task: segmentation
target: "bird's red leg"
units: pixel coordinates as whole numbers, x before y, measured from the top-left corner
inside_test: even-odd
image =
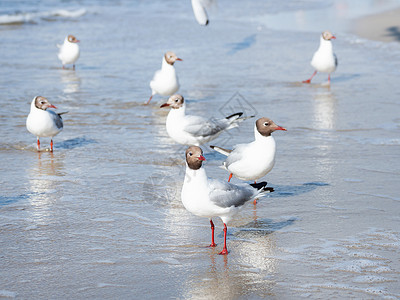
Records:
[[[256,205],[257,203],[257,199],[258,198],[254,199],[253,204]],[[254,184],[256,184],[256,181],[254,181]]]
[[[53,141],[51,138],[51,143],[50,144],[51,148],[50,151],[53,152]]]
[[[215,247],[217,246],[214,241],[214,233],[215,227],[213,222],[211,218],[210,220],[211,228],[211,245],[210,243],[209,247]]]
[[[40,151],[40,141],[38,136],[37,139],[37,150]]]
[[[224,224],[224,230],[223,228],[224,234],[224,245],[223,250],[218,254],[221,255],[227,255],[228,253],[227,247],[226,245],[227,231],[227,227],[225,223]]]
[[[330,84],[331,81],[330,74],[328,74],[328,83]]]
[[[317,72],[316,70],[313,74],[308,80],[304,80],[303,83],[310,83],[312,79],[317,73]]]
[[[146,105],[149,104],[152,99],[153,95],[151,95],[151,96],[147,102],[146,101]]]
[[[231,172],[228,179],[228,181],[229,183],[233,175]]]

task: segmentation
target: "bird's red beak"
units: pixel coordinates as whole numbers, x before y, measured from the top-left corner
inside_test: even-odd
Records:
[[[160,108],[166,107],[171,105],[167,103],[165,103],[161,105]]]
[[[274,130],[281,130],[286,131],[288,130],[280,126],[276,126],[278,127]]]
[[[205,161],[207,159],[203,158],[205,157],[201,155],[197,158],[201,161]]]
[[[53,108],[57,109],[57,107],[51,104],[47,107],[49,108]]]
[[[177,61],[184,61],[180,58],[176,58]]]
[[[334,36],[332,36],[331,39],[336,39],[336,37]]]

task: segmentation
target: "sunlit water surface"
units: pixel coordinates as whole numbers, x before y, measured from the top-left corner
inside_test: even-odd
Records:
[[[399,172],[400,128],[399,106],[400,44],[365,41],[346,31],[346,22],[360,14],[352,1],[290,1],[265,3],[220,1],[210,12],[210,25],[202,28],[195,22],[189,1],[88,1],[55,3],[43,0],[38,7],[27,1],[5,1],[1,17],[0,144],[0,296],[27,299],[120,299],[145,298],[206,299],[309,298],[313,299],[374,298],[396,299],[400,297],[400,213]],[[275,168],[265,178],[276,192],[260,200],[255,208],[250,203],[229,226],[228,256],[219,256],[223,238],[221,221],[216,219],[218,248],[206,248],[210,241],[209,221],[187,213],[179,200],[184,173],[184,147],[174,144],[165,131],[165,120],[168,110],[158,109],[165,99],[157,95],[148,107],[143,105],[150,95],[149,83],[166,50],[174,50],[184,61],[175,63],[189,112],[210,117],[222,117],[238,111],[257,117],[241,124],[239,128],[223,134],[212,143],[229,148],[234,144],[252,141],[254,120],[265,115],[289,131],[274,133],[278,148]],[[36,152],[36,138],[26,131],[25,122],[32,98],[37,95],[46,96],[60,111],[69,111],[64,117],[64,130],[55,139],[55,153]],[[319,42],[319,33],[329,27],[338,36],[333,45],[340,62],[329,89],[325,75],[319,73],[311,85],[300,84],[314,72],[308,63]],[[70,32],[81,40],[81,55],[75,70],[62,70],[56,55],[57,47]],[[219,167],[224,157],[205,147],[206,169],[211,177],[227,180],[228,174]],[[378,11],[398,5],[398,1],[365,1],[358,8],[363,13]],[[16,18],[15,24],[5,24],[11,16]],[[42,139],[42,147],[48,147],[49,139]],[[328,14],[326,26],[320,19]]]

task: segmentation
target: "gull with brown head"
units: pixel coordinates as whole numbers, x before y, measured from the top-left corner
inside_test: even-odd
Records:
[[[226,241],[227,235],[227,225],[232,219],[243,207],[248,202],[267,193],[272,192],[272,188],[266,187],[267,183],[263,182],[256,184],[234,184],[207,178],[207,174],[202,165],[205,160],[202,149],[197,146],[191,146],[185,151],[186,161],[186,170],[185,177],[181,193],[181,199],[184,206],[187,210],[195,215],[208,218],[210,221],[212,235],[210,247],[215,247],[214,234],[215,227],[212,218],[217,217],[221,218],[224,225],[224,245],[222,250],[219,254],[224,255],[228,254]]]

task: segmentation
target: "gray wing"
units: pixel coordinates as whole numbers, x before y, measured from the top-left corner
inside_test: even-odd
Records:
[[[209,195],[212,202],[218,206],[224,208],[232,207],[233,206],[238,207],[244,205],[248,201],[252,199],[256,193],[257,190],[249,185],[244,184],[242,185],[237,185],[226,182],[215,180],[209,180],[210,191]]]
[[[338,60],[336,54],[333,54],[335,59],[335,65],[337,68],[338,64]]]
[[[225,161],[225,166],[227,167],[232,164],[236,162],[241,160],[245,155],[244,149],[249,145],[247,144],[239,144],[234,147],[234,148]]]
[[[220,120],[216,119],[210,119],[208,120],[204,118],[196,116],[192,116],[188,115],[190,116],[186,116],[187,121],[184,127],[184,131],[196,136],[201,136],[205,137],[214,135],[220,132],[228,127],[229,123],[224,119]]]
[[[61,116],[57,115],[59,117],[55,119],[56,125],[58,129],[62,129],[63,127],[63,122]]]
[[[58,114],[53,111],[49,110],[48,111],[50,112],[55,123],[57,128],[60,129],[64,128],[63,127],[63,122],[61,116],[61,114]]]

